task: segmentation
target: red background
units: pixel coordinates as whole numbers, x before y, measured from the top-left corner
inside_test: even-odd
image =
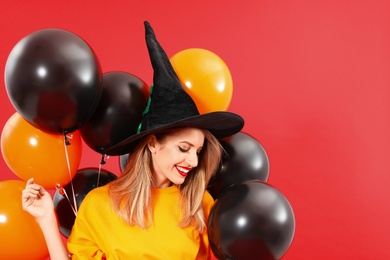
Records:
[[[17,42],[33,31],[48,28],[66,29],[80,36],[93,47],[100,61],[104,72],[121,70],[137,75],[150,85],[152,81],[152,72],[144,41],[143,20],[149,20],[169,56],[188,48],[198,47],[207,49],[219,55],[228,65],[233,77],[234,91],[229,111],[240,113],[247,122],[243,131],[255,137],[266,149],[271,165],[269,183],[278,188],[290,201],[296,215],[296,233],[292,244],[284,259],[389,259],[390,211],[390,162],[389,158],[390,132],[390,2],[374,0],[316,0],[280,1],[262,0],[234,1],[101,1],[56,1],[42,0],[18,1],[2,0],[0,4],[0,70],[4,71],[8,55]],[[0,82],[1,128],[15,111],[6,95],[3,74]],[[98,167],[101,156],[84,145],[81,167]],[[18,179],[0,158],[0,180]],[[119,173],[119,157],[110,157],[104,168]]]

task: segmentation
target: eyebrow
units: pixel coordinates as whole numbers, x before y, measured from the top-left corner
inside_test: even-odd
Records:
[[[191,146],[193,146],[195,145],[187,141],[181,141],[178,143],[185,143]]]
[[[190,145],[192,147],[196,146],[190,142],[186,141],[181,141],[178,143],[184,143]],[[201,146],[197,149],[201,149],[204,147],[202,146]]]

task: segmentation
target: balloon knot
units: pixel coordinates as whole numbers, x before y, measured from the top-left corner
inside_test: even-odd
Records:
[[[70,143],[66,134],[64,134],[64,138],[66,146],[70,145],[72,143]]]
[[[57,189],[60,195],[64,195],[65,193],[64,188],[59,184],[56,185],[56,191]]]
[[[103,153],[102,155],[100,164],[103,165],[107,162],[104,160],[105,156]]]

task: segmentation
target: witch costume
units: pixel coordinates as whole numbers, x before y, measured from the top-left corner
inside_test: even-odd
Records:
[[[178,227],[181,211],[177,203],[180,195],[177,185],[165,188],[152,188],[152,200],[159,202],[153,204],[153,224],[146,229],[135,226],[131,226],[117,215],[111,204],[107,186],[99,187],[89,192],[82,202],[71,234],[68,240],[68,249],[74,259],[171,259],[175,260],[186,259],[211,259],[211,255],[206,228],[203,233],[199,233],[191,226],[184,228]],[[240,116],[229,112],[213,112],[200,115],[193,100],[184,90],[166,54],[156,39],[154,32],[149,23],[145,21],[146,41],[154,73],[153,83],[148,104],[145,110],[138,132],[105,151],[110,155],[119,155],[130,153],[135,147],[141,138],[167,130],[182,127],[192,127],[206,129],[219,139],[237,133],[242,129],[244,122]],[[205,192],[202,203],[206,219],[210,212],[214,201],[209,193]]]

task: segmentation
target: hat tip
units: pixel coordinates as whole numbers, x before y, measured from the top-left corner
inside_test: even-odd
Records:
[[[154,32],[149,22],[148,21],[144,21],[144,24],[146,36],[153,36],[154,34]]]

